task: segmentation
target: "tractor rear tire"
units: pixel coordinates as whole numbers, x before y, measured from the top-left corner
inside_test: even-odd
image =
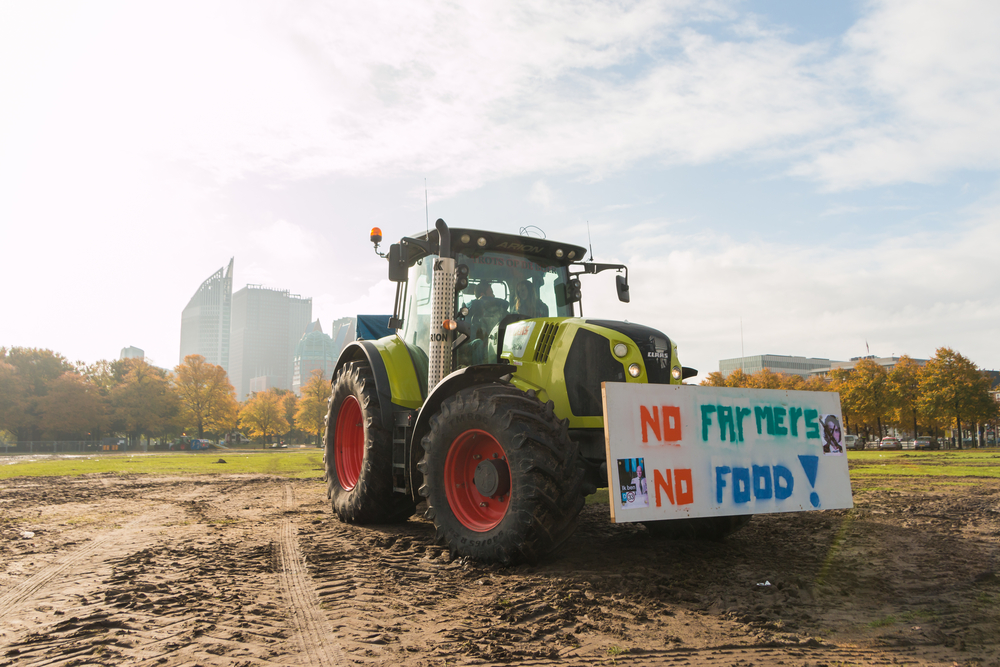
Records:
[[[675,540],[687,539],[694,540],[710,540],[719,541],[743,528],[750,522],[752,515],[740,515],[738,516],[709,517],[643,522],[650,535],[659,538]]]
[[[465,389],[444,400],[438,413],[431,418],[429,431],[422,441],[424,454],[417,466],[425,480],[418,492],[427,499],[427,515],[435,524],[437,541],[449,548],[453,556],[503,563],[535,562],[560,547],[574,531],[584,502],[584,472],[578,461],[578,445],[568,437],[567,423],[554,415],[552,402],[543,405],[531,391],[523,392],[509,384],[493,383]]]
[[[379,524],[404,522],[415,512],[415,505],[407,495],[393,492],[392,469],[392,435],[381,426],[381,411],[373,374],[365,361],[355,361],[343,365],[334,377],[324,442],[324,465],[329,497],[334,511],[342,521],[360,524]]]

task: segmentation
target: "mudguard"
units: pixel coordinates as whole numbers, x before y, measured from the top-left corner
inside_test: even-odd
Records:
[[[422,403],[423,388],[420,384],[414,362],[404,343],[398,337],[393,336],[374,341],[364,340],[352,342],[345,347],[337,362],[334,374],[345,364],[354,361],[366,361],[372,370],[381,407],[381,426],[391,432],[394,424],[393,414],[398,411],[413,410],[419,407]]]
[[[445,399],[465,388],[500,381],[517,370],[517,366],[506,364],[485,364],[463,368],[453,372],[444,378],[429,394],[418,414],[411,433],[408,476],[411,481],[411,489],[417,502],[423,499],[415,495],[421,484],[417,464],[423,455],[422,439],[429,429],[430,417],[437,412]]]

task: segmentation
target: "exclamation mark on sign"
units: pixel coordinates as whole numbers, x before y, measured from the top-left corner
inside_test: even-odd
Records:
[[[815,488],[818,466],[819,457],[810,455],[799,455],[798,457],[812,488]],[[810,501],[813,507],[819,507],[820,503],[820,497],[814,490],[810,496]]]

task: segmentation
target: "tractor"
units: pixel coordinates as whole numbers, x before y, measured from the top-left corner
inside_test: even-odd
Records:
[[[361,524],[403,523],[425,502],[425,517],[433,521],[437,541],[449,548],[452,556],[499,563],[534,562],[559,548],[575,530],[586,495],[608,484],[601,383],[615,382],[680,384],[698,372],[680,365],[675,344],[659,330],[627,322],[583,318],[579,275],[615,270],[618,299],[629,302],[628,271],[624,265],[585,262],[586,248],[546,239],[447,226],[440,218],[433,228],[390,245],[387,253],[378,252],[382,234],[376,227],[370,235],[377,254],[388,261],[388,278],[397,284],[394,310],[388,326],[396,335],[349,343],[336,362],[324,441],[325,481],[334,512],[345,522]],[[719,537],[741,527],[749,516],[650,521],[646,528],[669,537]]]

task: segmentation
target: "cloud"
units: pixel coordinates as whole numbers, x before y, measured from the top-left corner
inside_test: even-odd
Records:
[[[533,184],[529,193],[529,201],[537,204],[547,210],[552,208],[554,195],[550,187],[544,181],[540,180]]]
[[[317,237],[296,225],[285,220],[277,220],[268,227],[252,231],[248,235],[259,253],[263,254],[274,264],[279,264],[287,262],[309,262],[319,255],[319,247]]]
[[[961,169],[996,169],[1000,164],[1000,105],[1000,45],[994,29],[1000,22],[1000,4],[986,0],[966,0],[944,4],[886,0],[871,4],[871,10],[843,38],[847,52],[834,63],[844,94],[854,93],[861,121],[845,125],[831,136],[831,144],[803,161],[794,172],[820,180],[833,190],[902,182],[936,182],[949,172]]]
[[[365,3],[179,2],[162,5],[107,2],[87,6],[40,2],[37,14],[9,4],[0,14],[0,82],[17,105],[4,105],[0,144],[40,170],[53,163],[75,171],[95,156],[105,163],[127,163],[149,154],[207,170],[223,181],[258,172],[293,178],[331,174],[362,176],[408,173],[430,174],[454,191],[521,174],[557,173],[599,178],[649,159],[664,165],[701,164],[733,158],[796,161],[790,172],[838,189],[904,181],[926,182],[959,168],[996,168],[999,152],[1000,46],[990,30],[1000,17],[997,3],[873,3],[840,43],[793,44],[780,31],[738,14],[735,3],[569,1],[456,4],[443,1],[411,4],[375,0]],[[40,76],[26,76],[25,56]]]
[[[877,355],[902,354],[925,358],[941,346],[952,346],[981,365],[994,369],[1000,365],[993,334],[1000,326],[1000,278],[993,270],[1000,231],[1000,205],[967,212],[963,222],[943,231],[885,240],[873,246],[847,249],[819,246],[809,248],[773,243],[745,243],[711,232],[684,236],[665,233],[657,237],[630,228],[628,236],[636,239],[624,258],[630,269],[631,304],[619,304],[614,296],[613,282],[597,276],[584,285],[587,314],[635,321],[658,327],[676,340],[683,363],[699,368],[703,375],[718,368],[719,359],[749,355],[770,353],[845,359],[863,354],[865,339]]]

